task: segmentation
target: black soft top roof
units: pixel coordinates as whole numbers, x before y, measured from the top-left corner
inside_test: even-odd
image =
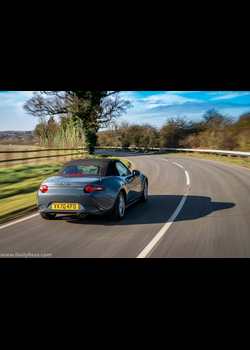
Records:
[[[76,166],[93,165],[101,167],[101,175],[104,176],[119,176],[118,169],[117,171],[116,164],[117,162],[121,162],[119,160],[109,159],[78,159],[80,160],[76,160],[70,161],[64,164],[57,174],[57,176],[61,176],[68,167],[72,166]],[[95,176],[97,176],[96,173]]]

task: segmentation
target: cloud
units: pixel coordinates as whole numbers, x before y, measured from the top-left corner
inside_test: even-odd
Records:
[[[204,92],[202,91],[166,91],[166,93],[173,94],[182,94],[191,93],[200,92]]]
[[[224,102],[220,103],[216,102],[200,102],[198,103],[189,101],[185,103],[181,104],[168,105],[162,106],[163,105],[152,107],[149,112],[146,108],[143,112],[144,114],[148,114],[152,115],[161,113],[171,113],[176,114],[188,112],[199,113],[205,111],[209,109],[214,109],[218,110],[220,109],[241,108],[250,108],[250,103],[246,104],[235,104],[228,102]]]
[[[145,98],[143,98],[137,101],[137,102],[141,103],[145,103],[145,108],[150,109],[155,108],[158,106],[156,105],[163,106],[167,106],[175,104],[183,104],[187,102],[198,102],[200,101],[196,99],[192,99],[184,97],[178,94],[164,93],[165,94],[152,95]]]

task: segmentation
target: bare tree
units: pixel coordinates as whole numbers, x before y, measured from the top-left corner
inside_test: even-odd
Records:
[[[37,91],[33,92],[33,96],[23,105],[23,108],[27,113],[36,117],[41,117],[52,116],[56,115],[67,114],[72,104],[73,100],[69,93],[64,91]]]
[[[117,95],[116,95],[112,98],[108,97],[104,99],[101,103],[98,113],[98,127],[101,128],[106,128],[108,123],[111,122],[114,118],[118,118],[119,117],[124,113],[125,113],[127,109],[132,107],[131,103],[127,100],[122,99],[122,98]]]

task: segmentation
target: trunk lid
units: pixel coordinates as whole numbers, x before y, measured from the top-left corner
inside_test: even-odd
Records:
[[[103,186],[103,182],[101,181],[99,176],[95,176],[75,177],[59,176],[55,176],[48,179],[43,183],[48,186],[48,190],[47,194],[50,195],[85,195],[84,190],[85,186],[90,185]]]
[[[60,186],[64,187],[66,186],[70,186],[74,187],[79,185],[80,186],[85,186],[88,184],[97,183],[95,182],[100,182],[100,176],[92,176],[76,177],[70,176],[72,177],[64,176],[53,176],[55,177],[48,178],[44,183],[44,184],[52,186]]]

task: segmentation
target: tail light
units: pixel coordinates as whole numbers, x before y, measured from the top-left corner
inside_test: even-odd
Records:
[[[84,189],[84,190],[86,193],[90,193],[94,191],[101,191],[105,190],[105,188],[100,186],[95,186],[87,185]]]
[[[46,185],[42,185],[44,186],[40,186],[39,190],[43,193],[46,193],[48,190],[48,186]]]

